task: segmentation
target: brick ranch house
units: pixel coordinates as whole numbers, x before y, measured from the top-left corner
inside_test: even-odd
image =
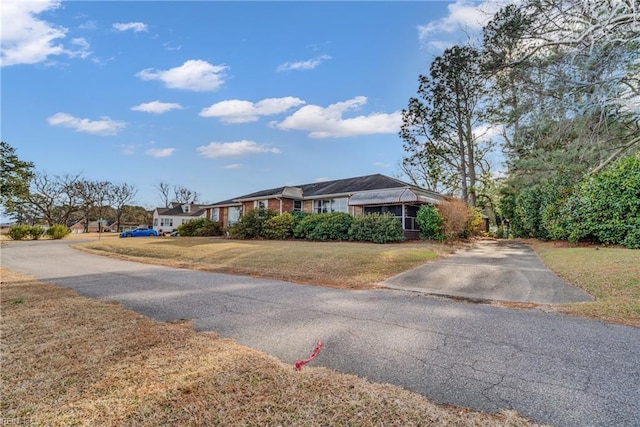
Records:
[[[236,223],[242,214],[256,208],[268,208],[280,214],[286,212],[301,211],[309,213],[344,212],[356,216],[372,213],[391,213],[401,220],[407,238],[418,238],[419,230],[416,218],[419,207],[425,204],[438,204],[445,200],[444,196],[411,184],[380,174],[365,176],[293,186],[285,186],[259,191],[201,207],[204,211],[202,215],[227,227]],[[156,216],[154,212],[154,229]]]

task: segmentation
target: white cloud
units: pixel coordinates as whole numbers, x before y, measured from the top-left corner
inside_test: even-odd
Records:
[[[45,61],[51,56],[60,55],[84,58],[89,55],[88,44],[84,39],[74,39],[70,42],[75,46],[67,48],[62,42],[68,32],[67,28],[61,27],[37,18],[38,14],[58,8],[60,4],[60,0],[49,0],[47,1],[11,1],[3,2],[1,16],[2,38],[0,60],[2,66],[6,66],[22,64],[33,64]]]
[[[169,88],[190,90],[193,91],[215,91],[224,83],[225,71],[229,68],[226,66],[218,65],[214,65],[202,60],[188,60],[182,66],[176,67],[166,70],[146,69],[137,73],[136,76],[144,80],[160,80]]]
[[[89,30],[96,30],[98,27],[96,21],[92,20],[88,20],[79,25],[78,29]]]
[[[150,102],[146,103],[142,103],[138,105],[131,108],[131,110],[144,112],[156,114],[162,114],[169,111],[176,109],[184,109],[179,103],[167,103],[157,100]]]
[[[71,57],[79,57],[84,59],[91,55],[90,44],[83,38],[74,38],[69,42],[77,48],[71,51],[65,52]]]
[[[226,169],[238,169],[243,167],[243,165],[238,163],[234,163],[236,164],[229,164],[224,166],[223,168]]]
[[[123,32],[126,31],[131,30],[135,32],[148,32],[148,25],[141,22],[129,22],[127,23],[113,23],[112,28],[117,31]]]
[[[501,7],[502,7],[517,0],[505,0],[501,1],[489,0],[484,1],[460,0],[456,0],[455,2],[448,5],[448,15],[438,20],[430,22],[424,25],[418,26],[418,36],[420,41],[424,44],[436,49],[441,50],[450,46],[457,42],[449,40],[448,41],[442,40],[443,34],[452,35],[462,30],[474,32],[480,31],[483,27]]]
[[[280,123],[273,122],[272,126],[285,130],[298,130],[309,131],[309,136],[313,138],[345,137],[361,135],[398,133],[402,122],[401,112],[385,113],[373,113],[350,118],[343,118],[343,114],[350,110],[356,109],[366,104],[368,98],[360,96],[343,102],[339,102],[325,107],[314,105],[308,105],[301,108]]]
[[[122,144],[121,146],[120,144],[121,152],[124,156],[125,155],[129,156],[134,155],[136,151],[137,145],[133,144]]]
[[[59,112],[47,119],[48,123],[53,126],[59,126],[74,129],[75,131],[89,133],[99,135],[115,135],[127,126],[125,122],[115,121],[107,117],[104,117],[99,120],[93,120],[77,118],[65,113]]]
[[[202,110],[199,115],[203,117],[215,117],[226,123],[241,123],[254,122],[258,120],[260,116],[274,115],[281,113],[305,103],[303,100],[293,97],[283,97],[281,98],[268,98],[256,103],[242,100],[226,100],[213,104],[209,107]]]
[[[486,124],[478,126],[473,129],[473,135],[478,141],[483,142],[488,142],[493,140],[497,137],[502,137],[503,130],[504,130],[502,125],[492,125]]]
[[[243,140],[242,141],[232,142],[212,142],[206,146],[202,146],[197,148],[198,153],[203,157],[208,158],[235,157],[243,156],[252,154],[269,153],[277,154],[281,151],[276,148],[272,148],[264,144],[259,144],[253,141]]]
[[[332,58],[328,55],[322,55],[315,58],[308,60],[304,61],[292,62],[287,62],[282,64],[277,67],[277,72],[287,71],[291,71],[306,70],[310,70],[315,68],[323,62]]]
[[[162,44],[163,48],[168,51],[176,51],[181,50],[182,46],[173,42],[167,42]]]
[[[153,157],[160,158],[167,157],[171,156],[174,152],[176,148],[152,148],[146,150],[145,153],[146,154]]]

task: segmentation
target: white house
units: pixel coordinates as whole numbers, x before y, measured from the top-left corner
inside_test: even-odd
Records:
[[[179,225],[200,218],[204,218],[206,211],[203,205],[189,204],[182,204],[174,202],[167,208],[155,208],[153,215],[153,229],[159,233],[163,233],[175,231]]]

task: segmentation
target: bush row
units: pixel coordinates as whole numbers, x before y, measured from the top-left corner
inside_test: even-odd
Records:
[[[223,234],[222,228],[218,222],[205,218],[201,218],[196,220],[191,221],[182,224],[177,227],[177,230],[180,236],[219,236]]]
[[[251,211],[244,215],[229,230],[231,235],[236,238],[247,239],[251,238],[282,239],[294,238],[321,241],[343,241],[347,240],[362,241],[368,241],[378,243],[397,242],[405,239],[400,221],[392,215],[371,214],[356,218],[346,213],[331,213],[311,214],[300,212],[284,213],[280,215],[269,209],[259,208]]]
[[[548,183],[523,189],[519,193],[503,198],[502,207],[503,213],[511,219],[510,227],[511,235],[515,237],[533,237],[545,240],[591,241],[604,244],[621,245],[630,248],[640,248],[640,153],[622,159],[595,176],[586,177],[575,186],[566,176],[560,175]]]
[[[17,225],[9,228],[8,233],[9,237],[13,240],[21,240],[28,239],[37,240],[46,234],[48,236],[53,239],[61,239],[71,233],[71,230],[67,227],[63,225],[55,225],[51,226],[45,230],[45,228],[39,226]]]

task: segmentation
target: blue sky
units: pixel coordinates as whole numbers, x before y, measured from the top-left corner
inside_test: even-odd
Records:
[[[261,2],[77,1],[2,2],[1,111],[1,139],[16,148],[19,158],[35,162],[37,171],[53,174],[82,173],[86,178],[133,184],[139,189],[136,203],[150,208],[161,204],[156,187],[160,181],[198,191],[201,202],[215,202],[261,189],[379,173],[395,176],[403,154],[402,141],[398,136],[402,110],[416,93],[418,75],[427,72],[430,60],[447,46],[467,40],[465,33],[474,33],[488,19],[487,5],[461,0],[454,2]]]

